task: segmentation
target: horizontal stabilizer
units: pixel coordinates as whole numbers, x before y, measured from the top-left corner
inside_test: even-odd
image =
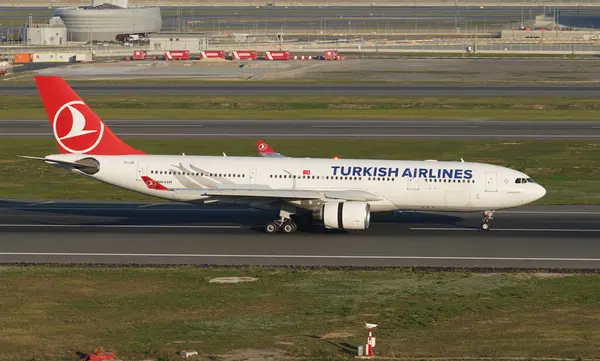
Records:
[[[52,164],[67,166],[67,167],[79,169],[83,168],[90,169],[99,169],[98,165],[94,164],[90,164],[77,162],[72,162],[61,160],[57,160],[49,158],[44,157],[22,156],[18,156],[22,158],[23,158],[43,161],[47,163]]]

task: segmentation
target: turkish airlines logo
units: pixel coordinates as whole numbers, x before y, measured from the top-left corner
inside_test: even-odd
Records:
[[[53,132],[58,143],[66,150],[71,153],[88,153],[97,147],[102,139],[104,131],[104,124],[100,121],[98,126],[95,124],[90,127],[87,123],[87,120],[82,110],[87,113],[87,107],[83,101],[71,101],[60,107],[56,113],[53,120]],[[92,129],[96,125],[97,129]]]
[[[259,151],[266,151],[268,147],[267,144],[263,143],[262,142],[259,146]]]
[[[147,179],[145,182],[148,187],[150,188],[154,188],[156,186],[156,182],[150,179]]]

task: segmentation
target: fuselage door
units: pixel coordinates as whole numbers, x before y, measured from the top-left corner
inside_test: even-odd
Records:
[[[137,169],[136,180],[142,180],[142,178],[140,177],[147,175],[147,163],[138,163]]]
[[[249,172],[249,184],[256,184],[256,169],[251,169]]]
[[[486,192],[496,192],[497,190],[497,173],[495,172],[486,172]]]
[[[407,180],[407,189],[410,190],[419,190],[419,178],[417,177],[408,177]]]

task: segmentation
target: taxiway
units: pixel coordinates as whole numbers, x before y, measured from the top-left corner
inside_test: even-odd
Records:
[[[296,120],[166,120],[107,120],[106,122],[116,134],[122,137],[133,138],[271,138],[336,138],[411,139],[442,138],[453,139],[526,139],[569,140],[600,140],[600,122],[551,121],[407,121],[342,120],[324,121]],[[49,138],[53,136],[48,120],[0,120],[0,137],[42,137]]]
[[[82,96],[102,95],[147,96],[165,96],[174,95],[197,96],[242,96],[246,95],[257,96],[401,96],[409,97],[428,96],[477,96],[492,97],[501,96],[518,97],[522,96],[533,97],[555,96],[568,97],[595,97],[597,93],[597,85],[592,84],[588,85],[532,84],[414,84],[389,84],[367,83],[345,84],[300,84],[238,83],[216,84],[188,83],[124,84],[120,83],[114,84],[83,84],[72,83],[72,88]],[[4,84],[0,89],[0,95],[25,96],[39,96],[36,84]]]
[[[0,263],[41,262],[60,263],[159,264],[272,265],[382,266],[476,267],[489,268],[600,268],[600,250],[597,246],[600,236],[600,206],[531,206],[497,212],[492,230],[485,232],[478,230],[479,214],[436,214],[412,212],[393,214],[375,215],[370,230],[359,232],[320,231],[270,235],[263,234],[258,227],[275,216],[266,212],[237,208],[197,206],[171,203],[58,202],[49,201],[0,201]]]

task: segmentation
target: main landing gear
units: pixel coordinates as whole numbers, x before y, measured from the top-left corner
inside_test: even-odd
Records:
[[[276,233],[281,231],[283,233],[290,234],[296,232],[298,228],[297,223],[290,217],[296,213],[296,207],[289,204],[285,203],[281,205],[280,214],[280,219],[278,219],[268,223],[265,227],[265,233]]]
[[[268,223],[265,227],[266,233],[276,233],[280,231],[287,234],[294,233],[297,229],[297,224],[293,220],[289,219],[281,220],[276,220]]]
[[[489,225],[490,222],[493,218],[494,211],[484,211],[481,221],[481,229],[485,231],[489,230],[490,224]]]

